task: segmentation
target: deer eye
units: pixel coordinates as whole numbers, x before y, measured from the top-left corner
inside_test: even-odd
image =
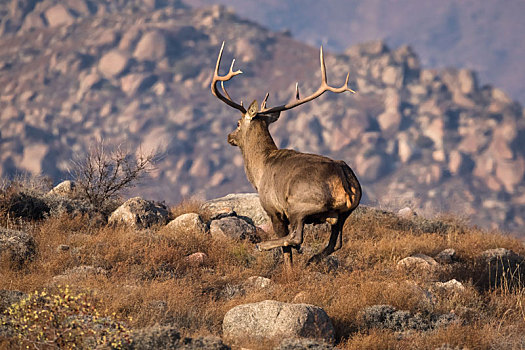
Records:
[[[241,120],[237,121],[237,127],[240,128],[241,122],[239,121]]]

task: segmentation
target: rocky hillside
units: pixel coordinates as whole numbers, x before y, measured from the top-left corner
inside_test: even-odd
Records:
[[[226,143],[226,136],[234,127],[238,114],[210,95],[209,82],[221,42],[227,41],[223,70],[234,56],[244,73],[229,83],[229,93],[239,100],[262,99],[267,91],[271,92],[269,104],[285,103],[292,95],[294,83],[299,80],[303,95],[316,89],[319,82],[318,49],[298,42],[285,33],[275,33],[243,19],[219,6],[191,10],[175,1],[154,1],[14,0],[1,6],[0,71],[0,165],[2,177],[22,171],[48,174],[56,182],[67,177],[71,159],[83,153],[97,138],[114,145],[126,143],[146,151],[161,148],[163,156],[155,173],[135,192],[151,198],[175,202],[192,195],[213,197],[234,191],[243,192],[252,189],[245,177],[239,151]],[[498,227],[519,233],[525,214],[525,122],[521,106],[496,87],[478,85],[475,72],[463,69],[422,69],[417,55],[409,47],[389,48],[381,41],[350,47],[344,54],[326,56],[329,78],[334,85],[341,83],[347,70],[351,72],[351,85],[359,92],[354,95],[326,95],[311,103],[282,115],[272,130],[279,145],[344,159],[357,173],[364,185],[365,202],[396,207],[408,205],[423,213],[454,211],[486,227]]]
[[[0,349],[37,348],[72,349],[122,349],[129,350],[174,349],[188,350],[267,349],[285,350],[298,349],[423,349],[521,349],[525,347],[523,309],[525,301],[525,245],[521,240],[496,232],[489,233],[453,219],[427,219],[404,212],[397,214],[361,205],[349,218],[343,230],[342,248],[313,264],[307,262],[327,245],[330,229],[327,225],[305,225],[305,242],[293,252],[294,266],[287,271],[280,249],[260,252],[254,244],[271,238],[268,220],[256,194],[234,194],[202,203],[190,201],[171,208],[136,197],[125,202],[110,215],[109,224],[93,215],[78,215],[92,208],[87,201],[79,200],[73,187],[64,183],[47,193],[31,184],[18,184],[0,194]]]
[[[390,46],[409,44],[418,52],[425,67],[448,66],[464,67],[477,70],[483,83],[490,82],[500,87],[522,103],[525,101],[525,88],[522,82],[525,75],[521,57],[525,54],[525,39],[522,34],[525,30],[525,24],[520,15],[525,12],[525,3],[520,0],[506,0],[504,6],[498,1],[471,1],[453,0],[429,1],[407,0],[390,1],[382,0],[333,0],[328,3],[314,0],[266,0],[263,7],[258,0],[194,0],[186,2],[193,6],[219,3],[233,8],[240,15],[277,31],[288,30],[301,41],[317,46],[321,43],[327,48],[339,51],[361,42],[385,38]]]

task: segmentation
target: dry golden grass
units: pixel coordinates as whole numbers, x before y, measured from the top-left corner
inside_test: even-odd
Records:
[[[185,335],[221,334],[223,314],[236,305],[268,299],[315,304],[323,308],[332,319],[337,332],[337,347],[343,349],[434,349],[445,344],[455,347],[473,349],[511,349],[524,347],[525,321],[525,289],[523,283],[517,289],[504,284],[489,288],[477,284],[479,270],[477,256],[486,249],[503,247],[525,256],[525,247],[522,241],[496,233],[488,233],[453,220],[400,219],[393,215],[375,210],[358,210],[344,226],[344,248],[334,254],[340,265],[334,270],[322,264],[306,268],[307,254],[296,254],[293,274],[283,273],[279,256],[270,252],[258,253],[250,242],[215,240],[201,234],[174,231],[162,226],[140,231],[123,226],[115,227],[97,226],[87,217],[65,215],[31,223],[29,227],[36,240],[37,256],[21,270],[15,270],[4,262],[0,267],[0,289],[13,289],[28,292],[67,283],[73,290],[89,292],[96,296],[97,308],[115,314],[134,328],[146,327],[157,323],[174,325]],[[374,304],[389,304],[402,311],[440,314],[454,311],[462,321],[448,327],[426,332],[396,333],[392,331],[366,328],[362,316],[363,309]],[[434,256],[445,248],[454,248],[460,258],[459,262],[431,272],[407,272],[396,267],[400,259],[418,253]],[[434,292],[432,302],[424,295],[435,281],[448,281],[454,277],[465,285],[464,292]],[[242,288],[249,276],[269,277],[274,283],[273,288],[261,289]],[[305,244],[316,249],[325,245],[329,235],[313,232],[305,236]],[[188,201],[170,211],[174,216],[198,210],[200,203]],[[203,265],[194,265],[185,258],[194,252],[203,252],[208,256]],[[71,269],[81,266],[94,266],[101,273],[73,273]],[[70,249],[57,249],[64,244]]]

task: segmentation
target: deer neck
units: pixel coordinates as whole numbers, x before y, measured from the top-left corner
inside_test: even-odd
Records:
[[[257,190],[259,190],[259,186],[264,170],[265,162],[271,152],[278,149],[268,130],[268,126],[265,121],[259,120],[251,120],[252,124],[246,133],[244,143],[240,148],[244,159],[245,171],[248,179]]]

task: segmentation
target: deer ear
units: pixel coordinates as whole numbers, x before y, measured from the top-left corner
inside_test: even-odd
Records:
[[[280,116],[280,112],[272,112],[274,113],[262,114],[266,119],[268,124],[270,124],[278,120]]]
[[[257,100],[254,100],[250,105],[245,115],[245,118],[249,120],[253,119],[257,114],[258,110],[258,105]]]

